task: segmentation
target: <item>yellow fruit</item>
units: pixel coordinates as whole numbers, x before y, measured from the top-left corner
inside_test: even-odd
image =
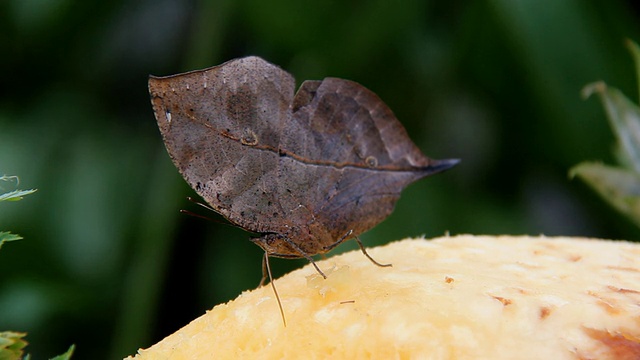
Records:
[[[400,241],[368,250],[373,258],[383,263],[393,263],[391,269],[374,266],[359,250],[343,254],[316,263],[329,276],[325,281],[310,264],[275,281],[288,322],[285,328],[270,285],[242,293],[236,300],[217,306],[175,333],[130,359],[146,360],[171,359],[386,359],[640,359],[640,244],[590,239],[498,236],[455,236],[430,240],[420,239]]]

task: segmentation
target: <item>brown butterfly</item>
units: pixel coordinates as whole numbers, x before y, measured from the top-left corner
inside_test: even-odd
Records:
[[[326,78],[321,81],[305,81],[296,94],[294,77],[277,66],[257,57],[247,57],[233,60],[212,68],[166,77],[150,77],[149,86],[154,112],[167,149],[174,163],[188,183],[214,210],[239,227],[261,235],[251,240],[265,250],[265,257],[307,258],[324,277],[311,256],[326,253],[347,239],[355,238],[364,254],[376,264],[384,266],[370,258],[357,236],[378,224],[391,213],[402,189],[416,180],[452,168],[459,160],[433,160],[422,154],[391,111],[377,95],[357,83],[337,78]]]

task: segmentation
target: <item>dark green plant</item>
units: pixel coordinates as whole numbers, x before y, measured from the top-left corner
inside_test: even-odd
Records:
[[[577,176],[581,178],[616,209],[630,218],[636,225],[640,226],[640,108],[616,88],[609,87],[603,82],[598,82],[586,86],[583,90],[584,97],[588,97],[594,93],[599,95],[611,126],[615,134],[617,141],[614,153],[620,166],[612,166],[597,162],[585,161],[570,169],[570,177]],[[640,91],[640,49],[637,44],[629,40],[627,44],[635,63],[638,86]]]
[[[20,332],[5,331],[0,333],[0,360],[9,360],[30,359],[30,355],[24,355],[24,349],[28,344],[24,337],[28,334]],[[0,194],[0,201],[19,201],[25,196],[34,193],[37,189],[21,190],[17,189]],[[0,231],[0,249],[5,242],[19,240],[23,237],[7,231]],[[73,344],[66,352],[51,359],[52,360],[66,360],[70,359],[75,347]],[[18,184],[18,178],[14,176],[10,176],[2,175],[0,179],[1,182]],[[4,190],[1,185],[0,190]]]
[[[0,193],[0,201],[17,201],[21,200],[25,196],[33,193],[37,190],[33,189],[27,190],[21,190],[17,189],[4,193]],[[0,249],[5,242],[7,242],[22,239],[20,235],[13,234],[7,231],[0,231]],[[4,175],[0,177],[0,182],[10,183],[14,182],[18,185],[18,178],[15,176],[8,176]],[[3,188],[0,183],[0,192]],[[0,360],[2,360],[1,356]]]

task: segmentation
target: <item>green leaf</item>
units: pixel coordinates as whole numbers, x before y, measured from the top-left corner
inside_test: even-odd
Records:
[[[30,189],[28,190],[16,190],[2,194],[0,194],[0,201],[17,201],[23,199],[24,196],[31,194],[37,191],[37,189]]]
[[[636,73],[638,90],[639,98],[640,96],[640,47],[633,41],[629,39],[627,39],[627,47],[628,47],[634,61],[634,62],[636,69]]]
[[[22,239],[22,237],[18,235],[10,233],[11,232],[4,232],[0,231],[0,249],[5,242],[14,241]]]
[[[75,349],[75,345],[71,345],[67,351],[63,354],[56,356],[50,359],[51,360],[69,360],[71,357]]]
[[[0,332],[0,360],[18,360],[22,359],[23,353],[23,349],[29,344],[22,338],[26,336],[26,333],[12,332],[7,331],[5,332]]]
[[[584,162],[570,169],[570,177],[578,176],[582,179],[597,192],[615,208],[619,211],[630,217],[636,224],[640,225],[640,175],[632,171],[592,162]]]
[[[612,128],[618,140],[618,148],[617,153],[623,165],[633,168],[636,172],[640,173],[640,108],[633,103],[618,90],[607,86],[604,82],[600,82],[588,85],[583,90],[583,95],[588,96],[595,92],[599,95],[605,109]]]
[[[16,190],[1,194],[0,195],[0,201],[16,201],[20,200],[25,196],[34,193],[37,189],[31,189],[27,190]],[[11,187],[17,187],[19,184],[19,178],[16,176],[10,176],[4,175],[0,177],[0,181],[11,182]]]

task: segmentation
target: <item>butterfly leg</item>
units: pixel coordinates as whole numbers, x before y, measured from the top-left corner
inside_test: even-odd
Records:
[[[296,244],[288,238],[284,237],[283,239],[295,250],[301,255],[309,261],[311,262],[311,263],[322,277],[326,280],[327,277],[320,269],[315,262],[312,257],[305,252]]]
[[[346,233],[335,242],[332,244],[323,248],[327,252],[331,250],[342,243],[343,242],[353,233],[353,230],[350,230]]]
[[[391,264],[382,264],[373,259],[367,252],[363,244],[357,235],[354,238],[364,255],[372,262],[376,265],[382,267],[390,267],[393,265]],[[353,232],[354,231],[350,230],[349,231],[334,243],[326,247],[325,248],[326,251],[329,251],[348,239],[348,238]]]
[[[275,286],[272,275],[269,263],[269,257],[267,252],[265,252],[262,262],[262,267],[263,275],[259,287],[263,285],[266,279],[268,278],[274,292],[279,308],[282,318],[284,326],[286,327],[286,320],[282,304]]]
[[[266,252],[265,251],[265,255],[262,259],[262,277],[260,282],[258,286],[258,288],[263,286],[268,278],[269,278],[270,282],[272,280],[269,275],[270,275],[269,267],[268,262],[268,256]]]
[[[354,237],[354,238],[359,246],[364,255],[372,262],[376,265],[382,267],[390,267],[393,265],[391,264],[382,264],[373,259],[367,252],[363,244],[359,238],[358,236]]]

